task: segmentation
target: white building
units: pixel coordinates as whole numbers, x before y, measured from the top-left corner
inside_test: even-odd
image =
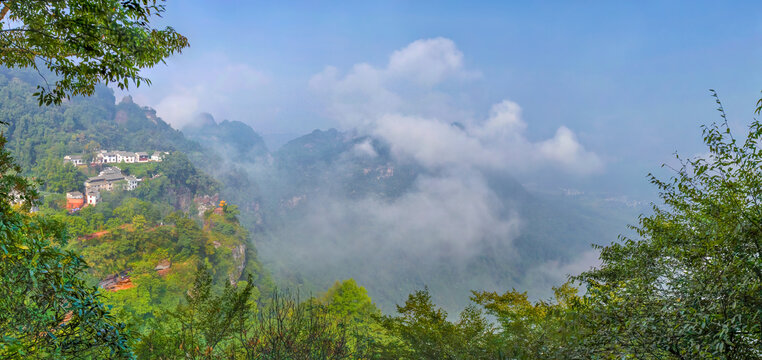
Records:
[[[84,162],[81,155],[68,155],[64,156],[64,163],[68,162],[76,166],[78,165],[82,165],[85,163]]]
[[[138,184],[141,180],[142,179],[139,179],[134,176],[131,175],[124,178],[127,182],[125,188],[127,191],[131,191],[137,188]]]
[[[97,190],[91,190],[87,192],[86,197],[86,201],[87,205],[95,205],[101,201],[101,196],[99,191]]]
[[[132,176],[127,176],[123,175],[120,168],[114,166],[105,168],[96,177],[92,177],[85,181],[86,192],[95,191],[112,191],[118,183],[122,183],[125,190],[131,191],[138,187],[138,183],[142,180]]]
[[[105,150],[102,150],[102,151],[98,153],[96,157],[100,163],[117,163],[117,154],[114,152],[109,152]]]
[[[123,162],[128,163],[135,163],[137,158],[136,153],[124,151],[116,151],[117,158],[117,162],[119,163]]]
[[[161,152],[157,151],[150,155],[146,152],[133,152],[116,150],[116,151],[101,150],[96,155],[93,161],[96,163],[106,164],[117,163],[142,163],[154,161],[158,162],[161,161],[164,155],[168,154],[168,152]],[[64,161],[70,161],[69,159],[77,156],[72,155],[64,158]],[[79,164],[84,164],[80,156],[78,156],[79,160]]]
[[[151,161],[161,162],[165,154],[167,154],[167,152],[161,153],[163,152],[155,151],[151,156]]]

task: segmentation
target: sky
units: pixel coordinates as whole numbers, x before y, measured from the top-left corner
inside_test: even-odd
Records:
[[[751,117],[762,88],[762,7],[753,2],[663,1],[615,2],[588,1],[540,2],[472,1],[290,2],[169,0],[161,24],[170,25],[188,37],[192,47],[145,73],[154,84],[129,91],[136,102],[156,108],[159,115],[178,129],[198,112],[209,112],[219,121],[224,119],[244,121],[276,145],[284,139],[319,129],[357,130],[399,142],[399,149],[420,161],[441,162],[440,155],[456,161],[510,164],[525,185],[543,187],[543,178],[562,177],[569,187],[644,196],[649,192],[645,175],[671,159],[674,152],[691,156],[703,153],[700,125],[720,120],[708,89],[717,89],[733,126],[741,134]],[[459,123],[467,136],[462,136],[441,125]]]

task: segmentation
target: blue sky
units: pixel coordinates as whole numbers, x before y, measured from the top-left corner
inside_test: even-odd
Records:
[[[285,2],[169,0],[163,21],[189,37],[192,47],[162,66],[147,71],[155,85],[131,91],[137,101],[157,108],[160,115],[179,127],[193,112],[208,111],[218,119],[244,120],[261,133],[305,133],[317,128],[375,128],[375,122],[358,118],[380,116],[378,108],[393,103],[394,113],[476,123],[489,118],[492,107],[506,100],[519,104],[524,127],[521,138],[538,146],[555,135],[560,127],[568,128],[584,151],[596,154],[603,166],[591,175],[569,174],[570,184],[580,187],[606,182],[616,191],[645,183],[644,174],[670,158],[672,153],[694,154],[702,152],[699,125],[718,120],[708,88],[717,88],[734,125],[742,132],[762,89],[762,7],[753,2],[587,2],[430,2],[426,1],[340,2]],[[439,50],[418,60],[439,61],[428,56],[455,56],[453,65],[425,84],[404,79],[430,70],[418,61],[415,69],[395,73],[390,58],[418,40],[441,39]],[[392,93],[392,103],[373,100]],[[358,92],[374,99],[356,100]],[[347,115],[347,108],[364,113]],[[358,68],[358,64],[367,64],[369,71]]]

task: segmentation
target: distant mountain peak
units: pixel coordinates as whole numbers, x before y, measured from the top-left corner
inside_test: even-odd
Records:
[[[230,149],[249,159],[253,160],[269,153],[263,139],[249,125],[239,121],[224,120],[220,122],[216,122],[212,115],[208,113],[201,113],[195,117],[192,121],[180,130],[191,139],[197,141],[204,146],[219,149]]]
[[[194,127],[196,128],[213,127],[217,125],[217,123],[214,118],[210,113],[204,112],[194,117],[194,119],[184,127],[189,128]]]

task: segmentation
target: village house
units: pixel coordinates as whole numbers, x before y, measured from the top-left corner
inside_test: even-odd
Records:
[[[99,191],[95,189],[93,189],[86,193],[86,204],[94,206],[95,205],[101,201],[101,196]]]
[[[84,205],[85,201],[84,196],[81,192],[77,191],[67,192],[66,195],[67,201],[66,205],[66,209],[70,211],[75,211],[81,209]]]
[[[86,192],[94,191],[113,191],[117,183],[124,183],[124,189],[130,191],[134,190],[137,187],[140,180],[133,176],[125,176],[118,167],[108,167],[100,172],[98,176],[89,178],[85,183]]]
[[[131,280],[130,273],[132,271],[131,267],[124,270],[109,276],[99,281],[98,286],[103,289],[111,291],[117,291],[132,288],[134,285]]]
[[[150,157],[147,152],[133,152],[116,150],[116,151],[101,150],[97,153],[93,162],[102,164],[121,163],[142,163],[154,161],[158,162],[162,160],[162,158],[166,152],[155,152]]]
[[[85,164],[81,155],[67,155],[65,156],[64,157],[64,163],[70,163],[76,166]]]
[[[165,154],[169,154],[167,152],[161,153],[163,152],[155,151],[151,156],[151,161],[161,162]]]
[[[9,192],[8,196],[10,201],[12,205],[16,206],[20,206],[24,204],[25,200],[23,196],[22,197],[22,193],[15,189],[13,189]],[[39,207],[33,203],[32,203],[29,209],[30,212],[33,213],[39,211]]]
[[[109,152],[105,150],[101,150],[96,156],[97,162],[100,163],[116,163],[117,161],[117,154],[114,152]]]
[[[138,184],[141,180],[142,179],[139,179],[134,176],[130,175],[131,176],[126,176],[125,179],[127,182],[125,189],[129,191],[131,191],[137,188]]]
[[[127,163],[135,163],[137,158],[136,153],[132,152],[122,151],[116,151],[117,159],[118,164],[122,162]]]

